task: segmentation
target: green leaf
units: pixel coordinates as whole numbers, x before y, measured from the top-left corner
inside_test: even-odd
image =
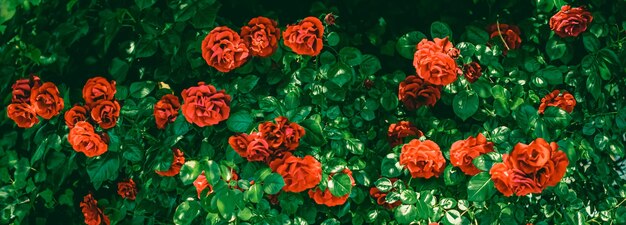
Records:
[[[563,84],[563,75],[561,71],[556,67],[552,66],[549,66],[537,72],[538,76],[540,76],[544,78],[548,83],[552,85],[556,85]]]
[[[118,58],[114,58],[111,63],[111,65],[109,69],[109,72],[112,76],[116,82],[121,83],[125,81],[127,73],[128,73],[129,67],[128,63]]]
[[[461,214],[456,210],[452,209],[445,212],[444,223],[445,224],[459,225],[463,222]]]
[[[380,191],[383,192],[389,192],[392,188],[392,182],[387,178],[383,178],[385,177],[378,179],[375,183],[376,188]]]
[[[565,43],[565,42],[558,37],[559,36],[553,35],[548,41],[546,45],[546,52],[550,59],[552,60],[556,60],[562,58],[565,54],[567,50],[567,47]]]
[[[363,60],[362,58],[362,54],[359,49],[358,49],[354,47],[343,47],[339,52],[339,58],[345,63],[350,66],[356,66],[361,64]]]
[[[412,190],[408,189],[407,189],[400,191],[400,200],[401,200],[403,204],[411,205],[417,203],[418,199],[417,193]]]
[[[537,10],[538,10],[542,12],[551,12],[555,5],[553,0],[535,0],[536,2],[536,6]]]
[[[343,87],[352,80],[354,76],[353,69],[348,66],[348,65],[341,63],[337,63],[329,70],[328,74],[332,82],[340,87]]]
[[[543,118],[547,125],[553,129],[554,128],[564,128],[568,126],[569,125],[572,118],[571,117],[567,112],[558,107],[547,107],[547,109],[545,110]]]
[[[390,91],[385,91],[381,97],[380,103],[381,103],[382,108],[386,111],[394,111],[398,105],[399,101],[397,96],[394,92]]]
[[[285,184],[283,179],[281,175],[276,173],[272,173],[263,180],[263,184],[264,192],[268,194],[275,194],[279,192],[284,186]]]
[[[177,207],[174,216],[174,224],[181,225],[191,224],[193,221],[200,213],[201,206],[200,205],[197,201],[185,201],[178,205]]]
[[[394,216],[398,223],[403,224],[408,224],[414,221],[417,215],[418,211],[416,207],[412,205],[399,205],[401,206],[395,208],[394,212]]]
[[[308,119],[299,124],[305,129],[305,134],[303,138],[303,140],[311,145],[316,146],[321,146],[326,143],[326,141],[319,120]],[[315,116],[319,118],[319,114]]]
[[[190,161],[186,161],[184,165],[181,168],[180,172],[180,176],[181,180],[184,185],[188,185],[194,182],[195,180],[201,173],[202,172],[201,167],[198,162],[199,161],[191,160]]]
[[[140,99],[141,99],[149,95],[156,86],[156,83],[152,81],[141,81],[139,82],[135,82],[130,85],[130,94],[133,98]]]
[[[382,67],[380,61],[376,56],[367,54],[363,56],[363,61],[360,65],[359,72],[363,75],[373,75],[379,71]]]
[[[340,41],[340,37],[338,33],[334,32],[331,32],[327,35],[326,39],[329,46],[336,46]]]
[[[468,199],[470,201],[476,201],[481,202],[490,199],[493,194],[495,194],[496,190],[492,180],[488,172],[481,172],[470,179],[467,187]]]
[[[478,96],[472,91],[468,91],[464,92],[461,92],[454,96],[453,103],[453,110],[456,115],[464,121],[473,115],[478,111],[479,100]]]
[[[466,26],[465,33],[466,40],[472,43],[477,44],[486,44],[489,40],[489,35],[484,29],[474,26]],[[467,55],[463,55],[464,57]]]
[[[513,117],[519,126],[525,130],[527,130],[526,131],[535,126],[538,116],[537,109],[536,109],[530,105],[526,104],[522,104],[513,114]]]
[[[587,91],[592,95],[595,100],[599,99],[601,94],[602,94],[601,89],[602,82],[600,78],[597,74],[592,74],[587,77],[586,84]]]
[[[263,192],[262,188],[260,184],[256,183],[257,184],[252,185],[245,193],[246,198],[251,202],[254,203],[259,203],[263,196]]]
[[[400,175],[402,171],[403,167],[399,164],[398,157],[395,153],[390,153],[382,160],[381,165],[381,175],[387,177],[396,177]]]
[[[293,193],[286,192],[282,193],[278,196],[278,198],[279,202],[283,213],[290,214],[290,215],[296,213],[300,205],[303,205],[303,199],[301,195],[297,193]]]
[[[426,35],[418,31],[412,31],[400,37],[398,41],[396,43],[396,49],[401,56],[408,59],[413,59],[417,44],[421,41],[421,40],[426,38]]]
[[[431,36],[433,39],[436,38],[443,38],[447,37],[452,38],[452,31],[449,26],[445,23],[438,21],[436,21],[432,23],[430,28]]]
[[[340,174],[335,174],[329,182],[328,180],[328,187],[330,191],[333,196],[340,197],[345,195],[350,194],[352,187],[351,179],[350,178],[347,174],[343,173],[338,173]]]
[[[586,50],[592,53],[598,51],[600,48],[600,42],[597,37],[593,34],[588,32],[586,32],[582,34],[583,43]]]
[[[251,126],[254,120],[248,111],[244,110],[241,110],[241,111],[234,112],[236,113],[230,115],[230,116],[226,122],[228,129],[234,132],[247,132],[248,130]]]
[[[248,75],[238,80],[235,85],[235,88],[242,93],[249,93],[257,84],[260,78],[254,75]]]
[[[344,140],[346,149],[351,153],[357,155],[362,155],[364,151],[364,146],[361,140],[360,140],[356,138],[347,138],[345,139]]]
[[[88,160],[87,167],[87,172],[95,189],[99,189],[103,182],[109,180],[114,180],[117,178],[120,165],[118,157],[108,153],[108,157],[93,158]]]
[[[445,169],[444,172],[444,179],[445,185],[449,186],[453,186],[458,184],[464,180],[465,178],[465,174],[456,167],[455,167],[450,164],[448,164]]]
[[[136,5],[140,8],[138,9],[145,9],[150,7],[156,3],[156,0],[135,0]]]

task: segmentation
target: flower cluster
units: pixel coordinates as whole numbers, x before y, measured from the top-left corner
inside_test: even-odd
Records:
[[[84,153],[88,157],[98,156],[104,154],[108,149],[108,136],[103,130],[110,129],[116,126],[120,114],[121,108],[119,102],[115,99],[116,85],[115,81],[109,81],[102,77],[95,77],[88,80],[83,88],[82,94],[85,102],[85,106],[77,105],[73,106],[70,110],[66,111],[64,117],[66,124],[70,130],[68,137],[69,142],[75,151]],[[97,132],[94,126],[96,123],[103,131]]]
[[[269,57],[276,51],[281,34],[276,21],[270,19],[265,17],[257,17],[250,20],[247,25],[242,27],[240,34],[225,26],[216,27],[208,34],[202,42],[202,55],[207,64],[221,72],[226,73],[243,65],[251,56],[264,57]],[[305,55],[315,56],[319,54],[323,46],[323,41],[324,27],[322,23],[318,18],[312,17],[306,17],[297,24],[288,26],[282,34],[284,38],[284,44],[298,54]]]
[[[39,122],[38,116],[48,120],[57,115],[64,107],[64,102],[60,95],[59,91],[55,84],[51,82],[46,82],[42,84],[40,78],[32,74],[30,78],[17,80],[12,87],[12,95],[11,104],[8,105],[7,110],[8,117],[16,123],[18,127],[25,128],[30,128]]]
[[[514,194],[518,196],[523,196],[532,193],[541,193],[547,187],[554,186],[560,182],[566,171],[569,161],[566,155],[563,151],[558,150],[558,146],[555,142],[549,143],[542,138],[538,138],[528,145],[520,143],[518,143],[510,154],[503,154],[503,162],[494,164],[490,171],[491,177],[497,189],[506,196],[510,196]]]
[[[247,159],[249,161],[260,161],[268,163],[272,160],[283,156],[285,152],[293,151],[299,146],[300,138],[305,135],[305,129],[296,123],[290,122],[283,116],[275,118],[276,123],[267,121],[258,125],[258,132],[247,134],[244,133],[232,136],[228,140],[229,145],[242,157]]]

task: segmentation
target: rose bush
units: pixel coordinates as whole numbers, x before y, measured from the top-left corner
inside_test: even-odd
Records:
[[[626,93],[625,16],[626,4],[620,1],[413,1],[325,1],[267,4],[257,0],[226,1],[204,0],[67,1],[47,2],[29,0],[0,3],[0,94],[3,104],[0,122],[0,224],[468,224],[626,224]]]

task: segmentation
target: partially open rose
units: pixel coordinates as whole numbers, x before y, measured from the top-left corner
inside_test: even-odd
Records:
[[[301,21],[297,24],[287,26],[287,28],[283,33],[284,44],[292,50],[297,54],[314,56],[318,55],[323,47],[323,41],[324,27],[322,23],[318,18],[314,17],[307,17]]]
[[[225,73],[237,68],[244,64],[250,56],[248,48],[237,32],[225,26],[221,26],[213,29],[205,38],[202,43],[201,50],[202,48],[202,56],[208,65],[220,71]]]
[[[265,17],[260,16],[252,19],[248,23],[248,25],[241,28],[241,37],[249,48],[250,52],[253,56],[267,57],[273,54],[278,46],[278,41],[280,38],[280,29],[278,29],[276,21],[270,19]]]

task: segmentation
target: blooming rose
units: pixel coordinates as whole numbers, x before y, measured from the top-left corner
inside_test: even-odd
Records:
[[[403,143],[405,137],[414,137],[418,138],[423,136],[423,133],[415,127],[408,121],[400,121],[397,123],[391,124],[388,129],[388,140],[391,146],[394,147]]]
[[[97,101],[102,100],[113,100],[116,92],[116,82],[114,81],[109,82],[108,80],[102,77],[95,77],[88,80],[83,88],[82,92],[85,103],[88,108],[92,108]]]
[[[490,170],[491,178],[497,190],[507,197],[513,195],[512,184],[513,171],[504,164],[506,163],[495,163]],[[504,155],[503,158],[504,160]]]
[[[58,114],[64,107],[64,102],[60,95],[59,91],[55,84],[51,82],[45,82],[41,86],[32,88],[31,92],[30,101],[31,104],[38,115],[45,119],[50,119]]]
[[[560,11],[550,18],[549,24],[551,29],[559,36],[563,38],[568,37],[575,37],[586,30],[588,25],[592,22],[593,18],[590,12],[586,11],[583,7],[579,7],[573,8],[568,5],[562,6]]]
[[[228,141],[230,145],[241,157],[245,158],[249,161],[265,161],[269,158],[271,153],[269,149],[269,146],[266,140],[262,138],[262,134],[257,132],[250,135],[244,134],[235,135],[230,137]]]
[[[33,126],[39,122],[35,110],[32,106],[27,103],[13,103],[8,105],[7,110],[7,116],[16,123],[18,127],[23,128],[29,128]]]
[[[41,81],[39,77],[38,76],[30,75],[32,76],[28,79],[21,79],[16,81],[12,86],[12,103],[30,103],[31,90],[40,86],[41,85]]]
[[[559,90],[554,90],[549,94],[542,98],[538,111],[541,114],[543,114],[546,108],[549,106],[559,107],[569,113],[571,113],[576,105],[576,101],[573,96],[569,92],[565,91],[561,94]]]
[[[385,207],[385,208],[392,209],[402,204],[403,203],[399,200],[398,200],[392,203],[387,203],[386,200],[387,192],[381,192],[378,188],[374,187],[372,187],[369,192],[371,196],[375,199],[376,199],[377,204],[378,204]],[[396,182],[398,178],[391,178],[389,179],[392,183],[392,184]],[[395,188],[391,188],[390,192],[395,190]]]
[[[465,174],[472,176],[477,174],[482,171],[474,166],[473,162],[474,158],[478,157],[479,155],[494,151],[492,142],[488,142],[482,133],[479,133],[475,138],[471,136],[464,140],[460,140],[453,143],[450,149],[450,160],[453,166],[459,167]]]
[[[520,37],[521,32],[519,28],[515,25],[501,24],[491,24],[487,29],[491,39],[496,39],[502,41],[505,46],[503,52],[506,56],[506,52],[511,49],[516,49],[520,47],[522,40]]]
[[[64,116],[65,122],[69,129],[72,129],[76,123],[82,121],[86,121],[87,119],[87,109],[84,107],[79,105],[75,105],[69,110],[65,112]]]
[[[289,122],[287,118],[281,116],[276,118],[275,117],[276,124],[269,121],[259,124],[258,129],[262,136],[267,142],[274,155],[278,156],[284,151],[292,151],[296,149],[299,145],[300,138],[305,135],[305,129],[296,123]]]
[[[418,77],[414,75],[412,75],[405,78],[405,80],[400,83],[399,86],[398,98],[404,105],[408,110],[414,110],[424,105],[434,106],[437,101],[441,96],[441,86],[433,85]]]
[[[115,100],[112,101],[108,100],[100,100],[95,103],[91,111],[91,118],[97,123],[98,123],[101,128],[106,129],[114,128],[120,115],[120,107],[119,103]]]
[[[68,137],[68,141],[75,151],[84,153],[88,157],[92,157],[101,155],[108,151],[108,147],[107,143],[103,140],[101,136],[95,133],[93,126],[89,123],[84,121],[78,121],[70,131]]]
[[[196,179],[193,183],[194,187],[195,186],[198,196],[198,198],[201,198],[201,193],[202,193],[204,189],[209,188],[206,196],[207,196],[212,193],[213,193],[213,187],[209,184],[204,171],[196,178]]]
[[[241,28],[241,37],[253,56],[267,57],[274,53],[278,46],[278,41],[280,38],[280,31],[277,27],[276,21],[270,19],[265,17],[260,16],[252,19],[248,22],[248,25]]]
[[[182,106],[182,111],[183,115],[188,122],[198,125],[200,127],[210,126],[215,125],[229,118],[230,112],[230,107],[231,95],[226,94],[224,90],[217,91],[213,85],[207,85],[203,82],[199,82],[197,86],[182,90],[182,97],[184,102]]]
[[[316,56],[320,53],[323,46],[323,41],[324,27],[319,19],[315,17],[307,17],[295,25],[289,25],[283,33],[284,44],[292,50],[297,54],[304,55]]]
[[[443,39],[435,38],[434,41],[422,40],[417,46],[417,50],[414,55],[414,59],[413,64],[416,70],[417,75],[429,83],[437,85],[446,85],[454,82],[457,78],[457,70],[458,68],[456,62],[452,57],[456,52],[447,37]]]
[[[475,82],[482,74],[481,67],[477,62],[471,62],[471,63],[464,65],[464,75],[467,80],[471,83]]]
[[[335,196],[331,193],[329,188],[327,188],[323,191],[317,186],[314,190],[310,189],[308,192],[309,197],[313,199],[317,204],[324,205],[330,207],[339,205],[343,205],[347,200],[351,193],[346,194],[342,196]],[[350,179],[353,187],[355,186],[355,182],[352,176],[352,171],[346,168],[341,172],[348,175]],[[329,180],[333,178],[331,174],[328,178]]]
[[[322,176],[321,163],[313,157],[309,155],[302,158],[294,156],[289,152],[286,152],[283,157],[273,160],[270,164],[270,168],[275,172],[279,174],[283,177],[285,185],[282,191],[289,192],[300,192],[315,187],[321,180]]]
[[[161,176],[168,176],[170,177],[179,174],[180,170],[182,166],[185,162],[185,158],[183,152],[179,150],[181,149],[172,148],[173,156],[172,162],[169,169],[165,171],[159,171],[155,170],[156,173]]]
[[[201,50],[202,48],[202,56],[209,66],[213,67],[219,71],[225,73],[237,68],[244,64],[247,60],[249,56],[249,50],[244,42],[236,32],[229,28],[224,26],[220,26],[213,29],[205,38],[202,43]]]
[[[103,223],[107,225],[111,224],[109,219],[97,205],[97,201],[93,198],[91,194],[87,194],[89,195],[84,196],[83,201],[79,203],[83,214],[85,218],[85,224],[90,225],[98,225],[103,224]]]
[[[136,185],[132,178],[127,181],[121,182],[118,183],[118,188],[117,192],[122,198],[126,198],[130,200],[135,200],[137,192]]]
[[[437,177],[443,172],[446,162],[439,147],[435,142],[428,140],[422,142],[417,139],[412,139],[409,143],[402,146],[400,157],[400,164],[407,168],[414,179],[418,177],[427,179],[434,176]]]
[[[167,123],[173,123],[176,119],[179,113],[178,111],[181,105],[177,96],[170,94],[165,94],[154,106],[154,115],[156,123],[158,129],[164,129]]]

